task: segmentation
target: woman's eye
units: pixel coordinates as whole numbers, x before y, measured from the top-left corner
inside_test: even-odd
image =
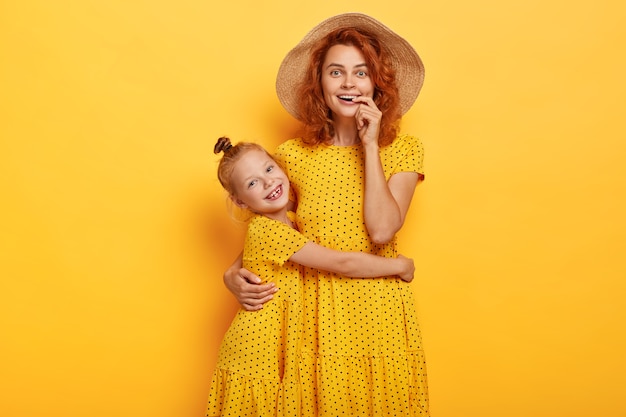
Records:
[[[331,75],[333,76],[337,76],[341,74],[339,70],[333,70],[332,72],[331,70]]]
[[[367,75],[368,74],[364,71],[360,71],[356,74],[358,74],[358,76],[363,77]]]

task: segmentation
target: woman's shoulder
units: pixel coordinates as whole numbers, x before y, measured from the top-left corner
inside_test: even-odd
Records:
[[[422,141],[418,137],[408,134],[399,134],[392,143],[380,149],[383,154],[403,154],[409,152],[423,152],[423,146]]]
[[[416,136],[406,133],[402,134],[399,134],[394,140],[391,145],[392,146],[423,146],[421,140]]]
[[[294,138],[286,141],[281,144],[276,148],[275,155],[279,160],[286,161],[295,161],[307,158],[316,150],[317,146],[312,146],[308,145],[300,138]]]
[[[306,148],[306,146],[304,142],[301,138],[293,138],[287,140],[282,143],[277,147],[277,151],[297,150]]]

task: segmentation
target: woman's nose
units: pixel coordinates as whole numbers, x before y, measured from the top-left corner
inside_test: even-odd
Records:
[[[346,76],[343,81],[342,86],[344,88],[348,89],[353,87],[354,85],[350,77],[348,76]]]

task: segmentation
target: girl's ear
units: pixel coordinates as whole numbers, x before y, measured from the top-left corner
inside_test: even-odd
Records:
[[[245,203],[231,194],[232,195],[229,195],[230,198],[236,206],[240,208],[245,209],[248,207]]]

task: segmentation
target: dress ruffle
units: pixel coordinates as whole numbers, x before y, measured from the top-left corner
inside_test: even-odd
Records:
[[[256,378],[221,369],[215,371],[211,385],[207,416],[216,417],[263,417],[364,416],[390,416],[422,417],[428,415],[427,378],[423,351],[419,350],[395,356],[360,357],[352,356],[320,356],[305,354],[299,358],[298,378],[286,381]],[[318,392],[333,392],[332,402],[318,396]],[[299,384],[298,379],[316,381],[316,384]],[[381,385],[380,380],[385,380],[387,384]]]
[[[313,415],[314,411],[302,412],[300,385],[295,381],[281,381],[267,379],[255,378],[218,368],[213,375],[207,410],[207,416],[214,417],[220,416],[225,417],[275,417],[279,416],[302,417]]]
[[[281,385],[279,381],[253,378],[230,371],[218,369],[214,373],[211,385],[206,416],[252,417],[274,417],[276,413],[276,407],[279,389]]]
[[[428,400],[425,362],[423,351],[415,351],[393,356],[326,356],[302,355],[300,363],[300,374],[303,379],[316,381],[315,386],[304,385],[302,395],[303,410],[315,410],[304,416],[409,416],[428,416]],[[332,398],[317,394],[332,392]],[[385,380],[385,385],[379,382]]]

